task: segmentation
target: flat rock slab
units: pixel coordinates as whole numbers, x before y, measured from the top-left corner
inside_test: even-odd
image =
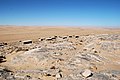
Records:
[[[82,76],[87,78],[88,77],[92,76],[92,71],[88,69],[85,69],[83,73],[82,72]]]

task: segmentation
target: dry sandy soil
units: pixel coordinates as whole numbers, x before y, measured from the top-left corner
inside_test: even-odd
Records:
[[[49,27],[45,26],[45,27],[40,26],[42,27],[31,26],[33,27],[29,26],[31,27],[27,26],[28,27],[24,26],[0,26],[0,42],[7,42],[16,41],[28,39],[37,39],[41,37],[47,37],[57,35],[62,35],[60,36],[65,35],[80,35],[95,34],[120,34],[120,29],[112,29],[96,28],[82,28],[66,27]]]
[[[7,42],[8,44],[0,47],[0,51],[1,57],[3,54],[6,58],[6,62],[0,63],[1,68],[0,69],[0,79],[15,80],[119,80],[120,78],[120,29],[104,28],[95,28],[65,27],[48,27],[24,26],[0,26],[0,42]],[[24,40],[31,40],[35,41],[31,44],[24,44],[18,41],[22,41]],[[55,39],[50,40],[46,40],[52,37],[53,38]],[[39,40],[37,39],[40,38]],[[45,40],[40,40],[43,39]],[[4,70],[7,69],[9,70]]]

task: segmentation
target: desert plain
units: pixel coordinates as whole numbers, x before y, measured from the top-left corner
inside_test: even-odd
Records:
[[[120,28],[100,28],[92,27],[94,28],[86,27],[88,28],[80,27],[73,27],[57,26],[51,27],[53,26],[2,26],[1,24],[0,29],[0,79],[3,80],[120,80]],[[24,43],[25,41],[27,42],[28,40],[28,43]]]

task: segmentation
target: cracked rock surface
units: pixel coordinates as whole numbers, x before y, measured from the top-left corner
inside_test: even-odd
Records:
[[[0,62],[1,60],[0,67],[0,79],[5,80],[120,80],[120,34],[101,34],[93,35],[95,34],[91,35],[80,35],[74,36],[76,35],[66,36],[57,36],[53,37],[45,38],[41,40],[37,40],[30,44],[24,44],[21,42],[16,42],[10,43],[6,45],[2,44],[0,47]]]

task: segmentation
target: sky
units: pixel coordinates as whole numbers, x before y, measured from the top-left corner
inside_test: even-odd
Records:
[[[114,26],[120,27],[120,0],[0,0],[0,25],[31,25],[46,26],[109,26]]]

